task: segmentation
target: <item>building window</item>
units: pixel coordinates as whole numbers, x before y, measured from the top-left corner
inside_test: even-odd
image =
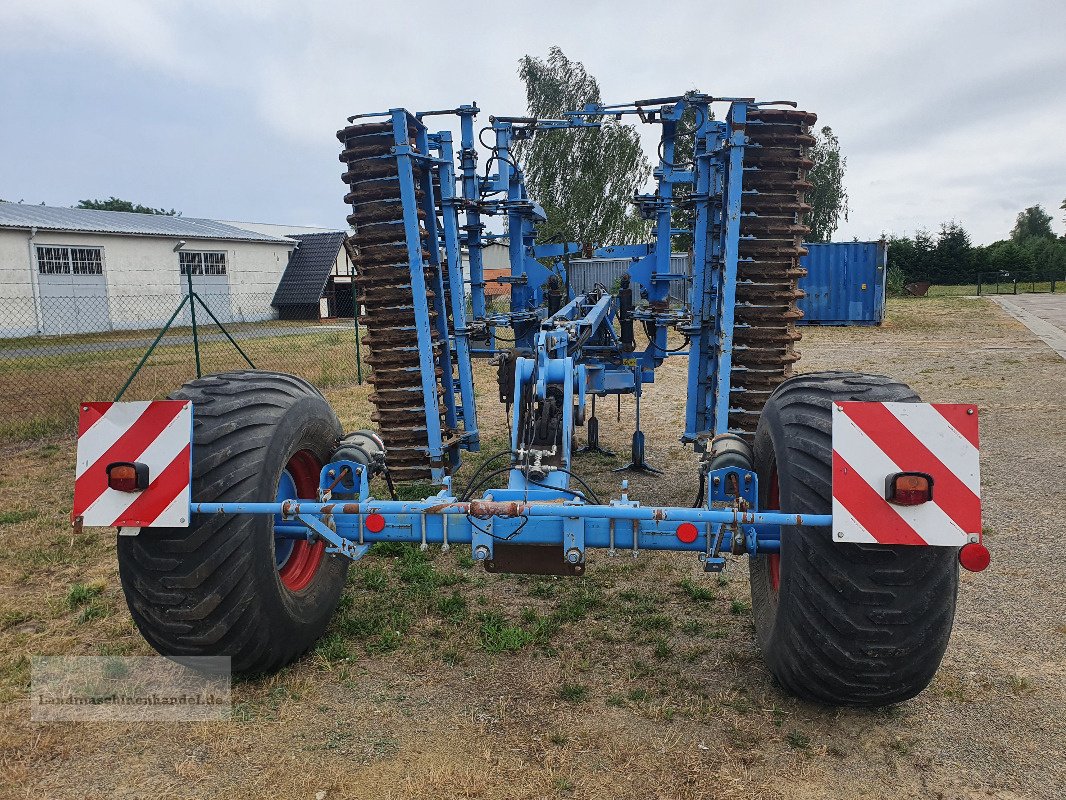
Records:
[[[226,259],[226,252],[200,251],[191,251],[179,250],[180,275],[184,276],[189,274],[196,275],[223,276],[227,274]]]
[[[69,247],[37,246],[38,269],[40,274],[49,274],[102,275],[102,248],[85,248]]]

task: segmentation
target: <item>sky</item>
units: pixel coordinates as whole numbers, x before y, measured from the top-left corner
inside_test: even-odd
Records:
[[[845,155],[851,212],[833,238],[875,239],[883,233],[909,234],[953,219],[966,227],[977,244],[1006,238],[1020,209],[1041,203],[1062,233],[1066,184],[1066,6],[1062,0],[849,2],[774,0],[723,3],[615,0],[611,2],[453,3],[315,0],[4,0],[0,6],[0,199],[66,206],[85,198],[114,196],[196,217],[343,228],[345,213],[336,131],[348,115],[402,106],[414,110],[445,108],[476,100],[486,117],[525,112],[524,88],[516,72],[523,54],[545,57],[554,44],[598,78],[605,102],[624,102],[698,89],[711,95],[795,100],[835,130]]]

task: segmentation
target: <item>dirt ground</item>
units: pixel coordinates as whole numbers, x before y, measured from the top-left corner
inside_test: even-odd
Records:
[[[151,654],[133,627],[119,590],[112,532],[92,529],[73,539],[67,524],[73,457],[69,441],[4,446],[0,505],[0,797],[25,798],[792,798],[1017,800],[1066,796],[1066,603],[1061,550],[1066,432],[1062,415],[1066,362],[990,302],[960,297],[893,301],[881,328],[805,328],[801,370],[842,368],[894,374],[932,401],[974,401],[980,406],[985,526],[993,561],[988,572],[962,577],[955,629],[944,663],[929,689],[909,703],[877,712],[827,709],[793,700],[774,686],[754,646],[745,562],[735,560],[721,577],[704,576],[696,559],[679,555],[595,556],[585,579],[563,580],[486,575],[462,554],[385,547],[352,568],[348,594],[327,637],[306,658],[271,678],[236,683],[232,721],[214,723],[29,723],[26,696],[29,654]],[[693,456],[677,443],[684,400],[684,359],[667,364],[644,397],[649,461],[668,470],[664,478],[631,477],[632,494],[648,503],[689,504],[695,494]],[[486,455],[501,449],[505,422],[485,369],[479,379]],[[632,402],[624,399],[619,423],[611,401],[599,406],[604,443],[625,454]],[[328,391],[347,427],[367,423],[366,389]],[[616,460],[586,458],[577,465],[599,493],[617,496]]]

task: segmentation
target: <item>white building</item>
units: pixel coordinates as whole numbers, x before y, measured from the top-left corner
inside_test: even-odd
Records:
[[[275,231],[249,229],[253,226],[182,217],[61,208],[0,202],[0,337],[69,333],[160,327],[179,304],[190,272],[194,289],[222,321],[267,319],[277,316],[271,302],[297,241]]]

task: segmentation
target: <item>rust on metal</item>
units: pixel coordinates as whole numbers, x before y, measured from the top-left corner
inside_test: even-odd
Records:
[[[364,341],[370,352],[367,362],[373,370],[368,379],[376,389],[369,399],[376,409],[371,416],[387,446],[389,470],[396,481],[427,480],[430,476],[427,423],[415,318],[415,303],[398,173],[392,123],[350,124],[336,134],[343,148],[339,158],[347,167],[342,179],[348,188],[344,198],[353,210],[348,219],[355,231],[344,244],[357,273],[353,279],[357,302],[365,308],[363,319],[369,333]],[[424,171],[415,169],[415,193],[420,205],[415,212],[421,233],[423,270],[430,305],[431,339],[438,399],[443,397],[444,347],[435,325],[438,288],[443,285],[440,267],[432,262],[430,249],[435,249],[425,228],[428,211],[422,204],[430,190]],[[444,430],[446,413],[442,402],[435,408]],[[415,149],[414,127],[408,124],[407,143]],[[442,307],[451,308],[446,295]],[[438,184],[434,175],[428,183]]]
[[[337,487],[344,478],[346,474],[352,473],[349,467],[345,466],[340,471],[333,482],[325,489],[326,493],[332,492],[333,489]]]
[[[484,562],[485,570],[490,573],[501,573],[538,575],[579,576],[585,573],[584,563],[570,563],[563,556],[562,550],[558,546],[496,542],[493,549],[493,558]]]
[[[794,325],[802,315],[795,303],[805,295],[796,282],[807,273],[798,263],[805,251],[802,240],[809,231],[805,218],[811,207],[806,200],[811,184],[807,176],[813,164],[807,154],[814,141],[810,128],[818,118],[811,112],[789,109],[753,108],[748,115],[744,161],[740,254],[742,258],[738,265],[729,425],[751,441],[763,406],[775,387],[792,374],[794,362],[800,357],[793,344],[801,338]]]
[[[476,500],[469,503],[469,514],[476,517],[485,518],[494,516],[505,517],[515,517],[523,515],[531,506],[527,503],[520,503],[516,501],[498,501]]]

